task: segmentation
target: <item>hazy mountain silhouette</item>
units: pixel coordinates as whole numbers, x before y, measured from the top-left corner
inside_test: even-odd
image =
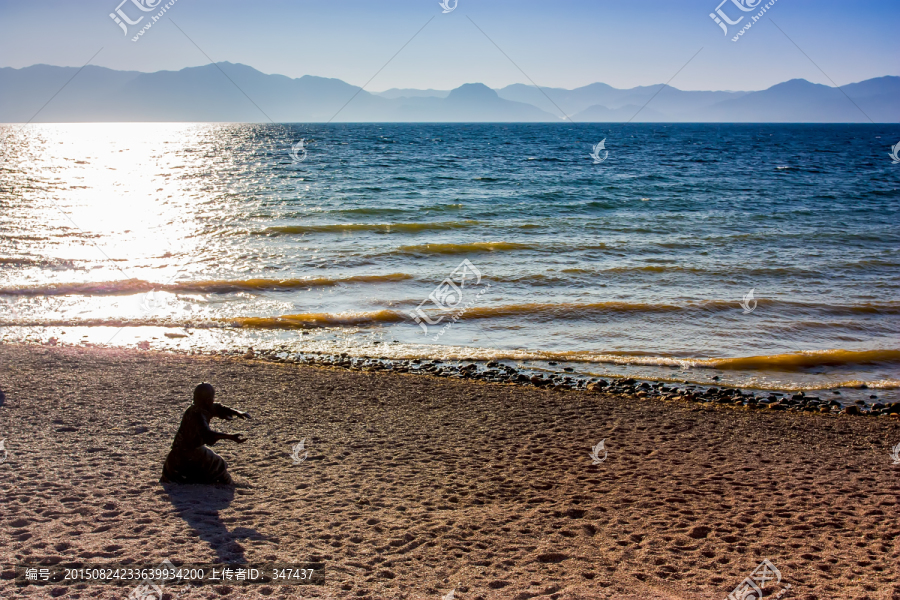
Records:
[[[542,90],[519,83],[495,91],[480,83],[470,83],[450,91],[393,89],[375,95],[337,79],[309,76],[297,78],[265,74],[245,65],[224,62],[174,71],[144,73],[87,66],[77,75],[77,68],[36,65],[20,69],[0,68],[0,122],[26,122],[37,113],[36,122],[220,121],[229,122],[379,122],[560,122],[565,115],[577,122],[633,121],[638,122],[868,122],[856,104],[875,122],[900,122],[900,77],[887,76],[844,86],[843,90],[795,79],[758,92],[682,91],[662,84],[621,90],[600,82],[572,90],[549,88]]]
[[[450,91],[446,98],[432,97],[403,97],[394,101],[401,103],[396,107],[397,121],[442,122],[541,122],[558,120],[551,114],[543,111],[529,104],[502,99],[495,91],[480,83],[470,83]]]
[[[796,79],[775,85],[768,89],[743,95],[739,98],[718,103],[693,116],[699,121],[721,121],[728,117],[730,121],[760,122],[869,122],[900,122],[900,77],[887,76],[847,85],[840,89],[812,83],[802,79]]]
[[[572,116],[572,120],[576,122],[670,122],[671,118],[666,115],[648,107],[642,109],[641,105],[628,104],[621,107],[613,109],[600,105],[594,105]]]
[[[597,106],[614,111],[629,105],[635,105],[635,109],[621,120],[626,120],[633,115],[636,110],[652,99],[652,105],[647,107],[656,112],[644,114],[643,110],[636,120],[649,119],[652,114],[663,115],[673,120],[678,113],[705,108],[722,101],[741,97],[748,92],[702,92],[684,91],[668,86],[659,85],[638,87],[630,89],[618,89],[602,83],[596,83],[571,90],[556,88],[543,88],[543,92],[530,85],[516,84],[497,90],[500,97],[505,99],[528,103],[562,117],[561,111],[577,122],[581,120],[575,116]],[[593,109],[590,114],[602,114],[601,109]],[[627,111],[620,113],[626,115]]]
[[[431,89],[421,90],[406,88],[394,88],[381,92],[373,92],[373,94],[386,98],[393,99],[404,97],[431,97],[446,98],[449,94],[451,90],[435,90]]]

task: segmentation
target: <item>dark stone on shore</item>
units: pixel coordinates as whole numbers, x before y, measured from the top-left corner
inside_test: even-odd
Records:
[[[715,376],[711,378],[713,379],[711,380],[715,381],[719,381],[720,378],[717,376]]]
[[[856,389],[868,389],[868,386],[866,384],[862,384]]]
[[[561,391],[575,390],[622,394],[667,401],[683,400],[701,403],[715,403],[735,408],[745,406],[751,409],[766,408],[777,411],[835,413],[864,416],[900,415],[900,402],[875,403],[870,407],[861,399],[846,408],[835,399],[826,400],[800,392],[789,395],[778,392],[768,392],[763,397],[735,388],[720,388],[712,387],[698,390],[696,385],[686,385],[683,389],[660,382],[639,382],[631,377],[611,382],[594,377],[590,378],[572,377],[559,372],[541,374],[521,373],[515,368],[493,360],[486,363],[482,372],[477,362],[438,365],[445,362],[439,359],[403,359],[391,360],[386,357],[375,358],[367,356],[351,357],[346,353],[326,355],[319,351],[291,355],[283,349],[279,353],[274,350],[254,351],[254,358],[263,358],[276,362],[338,367],[354,371],[373,372],[382,371],[429,375],[448,378],[481,380],[487,382],[511,384],[517,383]],[[218,352],[224,355],[241,356],[242,350]],[[573,373],[575,368],[565,367],[564,373]],[[840,391],[832,390],[833,394],[840,395]],[[877,395],[871,395],[870,399],[877,399]]]

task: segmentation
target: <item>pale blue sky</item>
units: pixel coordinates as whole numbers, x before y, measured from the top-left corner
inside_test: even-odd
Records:
[[[756,90],[796,77],[829,85],[828,79],[775,27],[776,23],[839,85],[884,75],[900,75],[900,3],[896,0],[779,0],[736,44],[708,17],[720,0],[558,0],[461,0],[453,12],[443,15],[437,0],[261,0],[254,2],[231,0],[179,0],[136,44],[108,17],[121,0],[0,0],[0,66],[22,67],[38,63],[79,67],[103,46],[93,64],[124,70],[154,71],[206,64],[208,59],[168,20],[173,19],[213,60],[244,63],[267,73],[334,77],[362,86],[431,18],[427,26],[366,88],[375,91],[396,87],[449,89],[468,82],[482,82],[492,87],[529,82],[471,22],[477,23],[532,79],[542,86],[571,88],[599,81],[619,88],[666,82],[702,47],[700,53],[671,83],[681,89],[720,90]],[[728,0],[722,8],[732,19],[757,12],[742,13]],[[134,19],[142,13],[128,0],[122,9]]]

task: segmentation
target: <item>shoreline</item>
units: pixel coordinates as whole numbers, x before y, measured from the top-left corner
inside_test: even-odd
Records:
[[[713,386],[690,383],[674,385],[672,380],[638,379],[627,377],[586,377],[568,373],[571,369],[543,373],[535,369],[518,369],[499,361],[460,360],[455,365],[450,362],[437,359],[396,359],[365,357],[351,357],[345,354],[298,353],[293,359],[283,358],[274,351],[255,352],[252,348],[248,352],[230,351],[221,354],[278,362],[337,368],[366,372],[380,371],[475,380],[492,383],[551,389],[555,391],[578,391],[599,394],[629,395],[636,399],[654,399],[664,401],[710,402],[735,408],[766,409],[866,416],[900,417],[900,402],[876,403],[868,404],[860,400],[851,404],[807,394],[803,391],[793,394],[762,389],[747,391],[735,386]],[[557,362],[549,362],[549,366],[557,366]],[[863,385],[858,389],[869,389]]]
[[[527,348],[503,349],[489,339],[480,341],[483,345],[467,345],[458,339],[438,345],[406,341],[391,327],[374,329],[321,327],[279,330],[257,329],[250,323],[233,323],[228,327],[202,328],[163,326],[146,327],[112,320],[117,325],[103,326],[93,321],[75,326],[22,325],[0,333],[0,343],[16,343],[97,347],[117,347],[180,353],[222,354],[242,354],[252,346],[261,357],[296,360],[314,356],[369,358],[376,357],[408,366],[416,359],[456,364],[471,361],[484,365],[496,362],[528,371],[530,375],[543,374],[614,380],[631,379],[641,382],[663,383],[668,386],[693,386],[702,390],[715,386],[741,390],[759,395],[810,396],[863,407],[900,402],[900,376],[895,372],[900,360],[900,350],[883,349],[853,350],[835,348],[770,354],[743,354],[718,356],[671,356],[658,349],[645,353]]]
[[[824,414],[900,418],[900,402],[885,399],[883,403],[865,384],[851,388],[834,388],[791,392],[769,388],[743,387],[727,384],[706,384],[671,378],[648,378],[621,376],[593,376],[577,373],[570,367],[552,369],[560,364],[555,361],[545,361],[548,367],[511,366],[518,361],[503,359],[475,359],[447,360],[428,358],[390,358],[383,356],[352,356],[347,353],[338,354],[315,351],[303,352],[289,351],[285,345],[279,349],[245,350],[231,349],[214,351],[152,348],[149,344],[138,349],[119,348],[128,351],[145,351],[184,356],[238,357],[277,363],[326,367],[367,372],[390,372],[479,381],[491,383],[587,393],[630,395],[635,399],[715,404],[733,408],[762,409],[797,412],[816,412]],[[15,342],[10,345],[85,348],[115,348],[85,344],[79,346],[60,344],[55,337],[48,342],[32,343]],[[870,397],[866,400],[847,400],[841,392],[854,391],[857,399],[861,393]]]
[[[119,349],[0,345],[0,438],[5,438],[10,459],[0,465],[4,502],[0,506],[0,563],[54,561],[204,564],[226,560],[289,563],[318,559],[327,564],[324,586],[223,586],[177,590],[169,598],[333,598],[443,598],[453,589],[457,600],[539,597],[557,600],[626,599],[721,600],[767,558],[785,575],[781,585],[766,587],[767,597],[789,585],[797,598],[856,597],[890,600],[900,591],[894,576],[897,530],[892,518],[900,488],[888,451],[900,441],[900,422],[893,418],[864,419],[773,410],[729,410],[716,403],[662,402],[615,393],[597,394],[383,371],[361,371],[223,356],[194,356]],[[253,421],[213,423],[217,430],[247,433],[246,445],[215,445],[239,483],[229,500],[210,490],[170,492],[158,483],[160,469],[193,386],[203,379],[215,384],[222,403],[252,413]],[[0,579],[0,595],[33,598],[119,598],[115,587],[13,589],[5,569]],[[310,457],[299,466],[291,461],[291,448],[304,438]],[[590,451],[603,439],[608,457],[594,465]]]

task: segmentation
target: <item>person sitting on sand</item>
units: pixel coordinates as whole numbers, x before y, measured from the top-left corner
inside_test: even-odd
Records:
[[[215,392],[213,386],[207,383],[202,383],[193,390],[193,403],[185,412],[163,468],[161,483],[204,484],[233,484],[233,480],[227,470],[226,462],[206,445],[212,446],[222,438],[240,443],[247,441],[239,434],[229,434],[213,431],[208,424],[213,417],[229,420],[236,416],[247,419],[251,418],[248,413],[239,411],[214,402]]]

